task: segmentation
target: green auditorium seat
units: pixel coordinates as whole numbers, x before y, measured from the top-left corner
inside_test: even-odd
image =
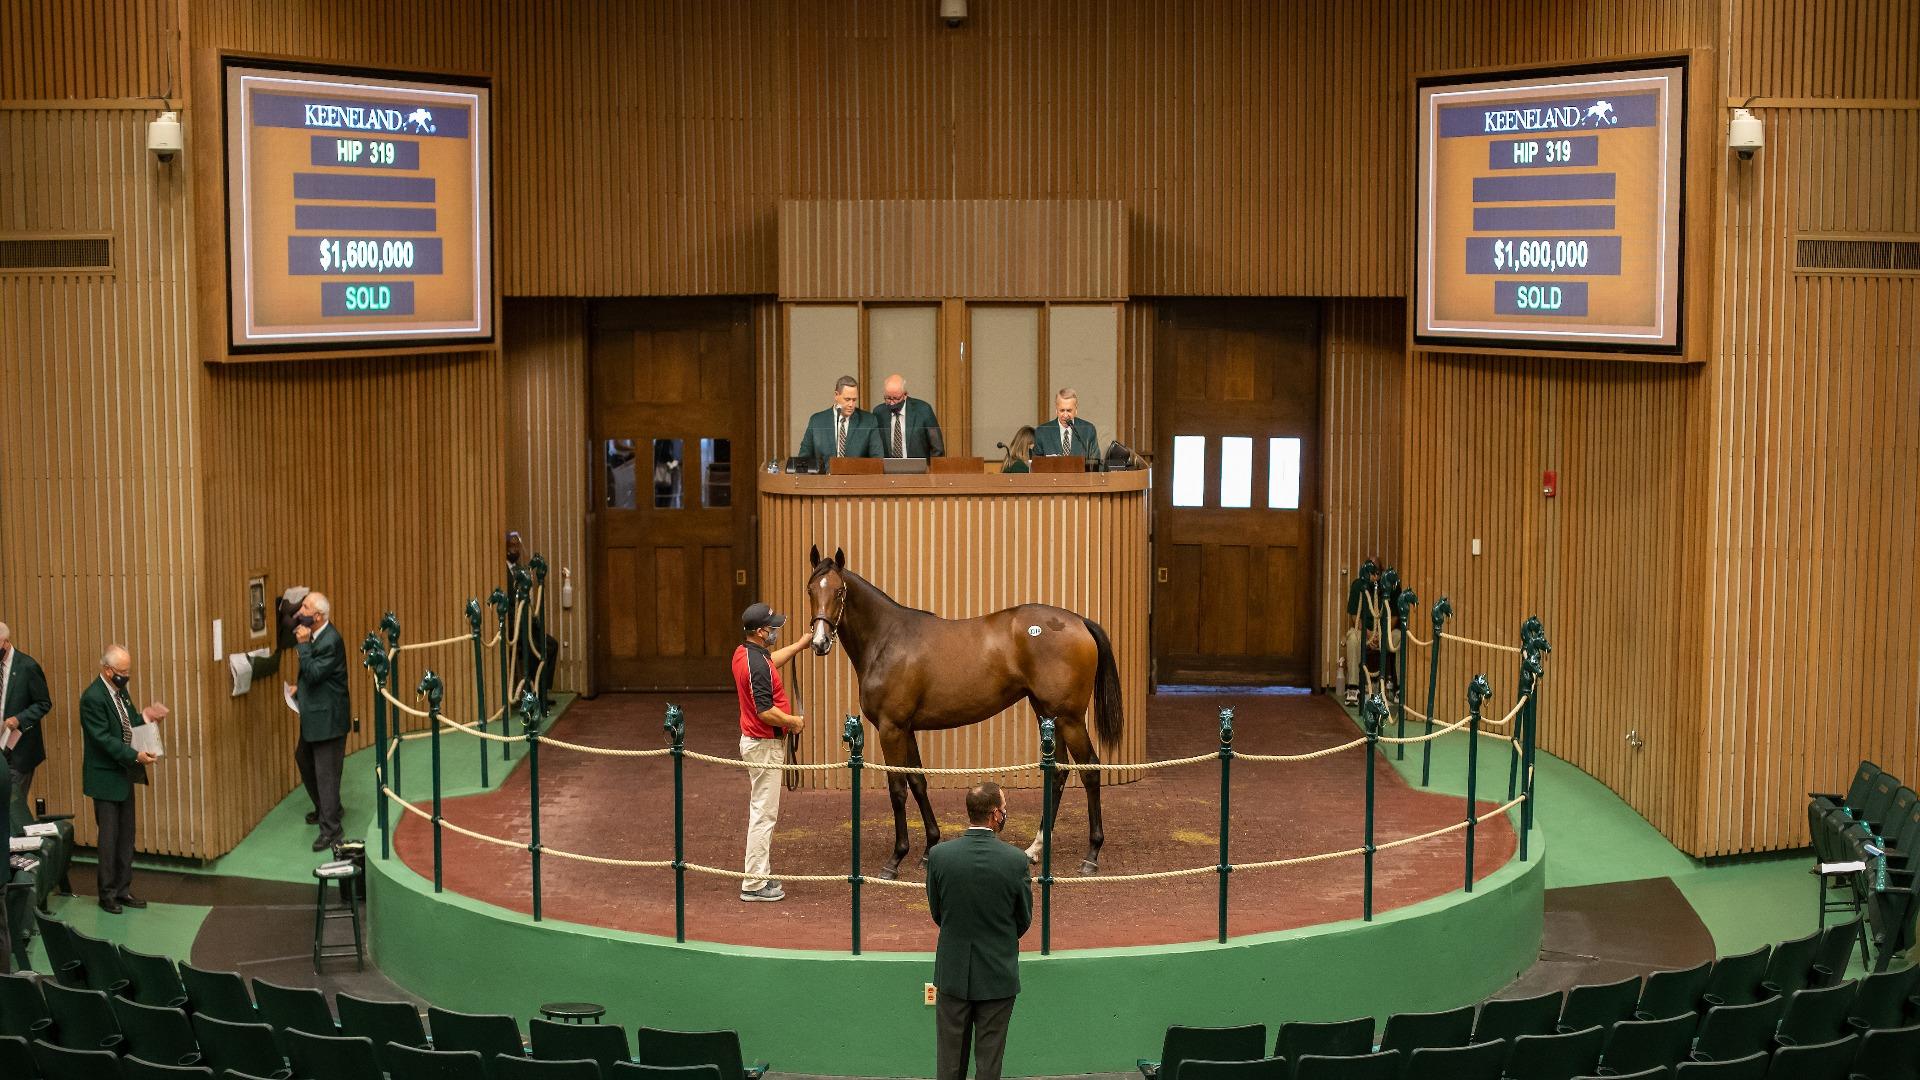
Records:
[[[220,1074],[222,1080],[271,1080],[271,1078],[258,1076],[254,1074],[247,1073],[236,1070],[227,1070]]]
[[[1297,1064],[1304,1055],[1331,1056],[1355,1056],[1368,1054],[1373,1048],[1374,1021],[1370,1016],[1342,1021],[1326,1022],[1293,1021],[1281,1024],[1273,1053]]]
[[[1569,1033],[1539,1036],[1521,1036],[1512,1041],[1504,1075],[1511,1080],[1566,1080],[1575,1075],[1594,1071],[1599,1061],[1606,1034],[1606,1029],[1596,1025],[1583,1030]]]
[[[66,924],[43,913],[35,912],[35,920],[55,978],[61,984],[78,988],[86,986],[84,967],[70,929]]]
[[[252,984],[253,994],[261,1019],[280,1033],[298,1031],[313,1035],[332,1036],[337,1034],[338,1028],[323,992],[317,989],[286,987],[255,978]]]
[[[1774,947],[1760,985],[1769,994],[1789,994],[1809,986],[1814,975],[1812,966],[1821,938],[1819,931],[1805,937],[1780,943]]]
[[[156,1064],[188,1066],[201,1064],[202,1057],[194,1030],[186,1014],[179,1009],[148,1006],[125,998],[113,998],[110,1004],[125,1040],[122,1052]]]
[[[39,1080],[39,1068],[32,1055],[29,1040],[16,1036],[0,1036],[0,1076],[25,1080]]]
[[[331,1036],[314,1034],[294,1027],[282,1032],[294,1076],[303,1080],[385,1080],[371,1041],[364,1037]]]
[[[106,994],[99,991],[67,987],[56,984],[43,984],[43,991],[53,1023],[54,1041],[63,1049],[118,1051],[123,1039]]]
[[[29,1040],[49,1037],[52,1021],[38,980],[31,976],[22,974],[0,975],[0,1036],[20,1037]]]
[[[429,1048],[429,1043],[421,1015],[412,1003],[401,1001],[376,1001],[339,993],[335,999],[341,1035],[369,1038],[384,1069],[391,1071],[388,1055],[389,1044],[421,1049]]]
[[[1602,1065],[1612,1073],[1630,1073],[1654,1067],[1671,1068],[1688,1057],[1698,1020],[1694,1014],[1690,1013],[1658,1020],[1642,1021],[1623,1021],[1615,1025],[1609,1035],[1602,1054]]]
[[[32,1055],[44,1080],[124,1080],[119,1057],[108,1050],[77,1050],[53,1044],[37,1039],[31,1046]]]
[[[122,965],[117,947],[111,942],[70,929],[69,934],[83,967],[86,987],[113,995],[119,994],[131,988],[131,980]]]
[[[1412,1050],[1401,1080],[1500,1080],[1510,1047],[1505,1039],[1495,1039],[1457,1048],[1425,1047]]]
[[[1920,1080],[1920,1023],[1901,1028],[1870,1030],[1862,1037],[1858,1052],[1851,1066],[1852,1075],[1863,1080]]]
[[[604,1076],[604,1080],[674,1080],[719,1080],[720,1076],[718,1068],[714,1066],[657,1066],[630,1062],[617,1062]],[[393,1080],[403,1080],[396,1076]]]
[[[1775,1037],[1778,1045],[1784,1046],[1827,1042],[1852,1033],[1847,1017],[1859,987],[1852,980],[1834,986],[1799,990],[1790,995]]]
[[[278,1080],[283,1080],[290,1075],[283,1050],[271,1026],[265,1023],[233,1022],[203,1013],[196,1013],[191,1017],[199,1045],[207,1063],[219,1073],[237,1072]]]
[[[1181,1063],[1175,1073],[1168,1076],[1167,1080],[1289,1080],[1290,1072],[1285,1058],[1276,1056],[1246,1061],[1218,1061],[1199,1059],[1189,1059]]]
[[[1631,1017],[1641,994],[1641,978],[1630,977],[1612,983],[1575,986],[1568,991],[1556,1030],[1561,1033],[1573,1032],[1592,1026],[1610,1027]]]
[[[1712,966],[1706,985],[1699,998],[1706,1006],[1741,1005],[1751,1004],[1776,995],[1765,992],[1760,984],[1766,973],[1771,953],[1771,946],[1763,946],[1751,952],[1719,958]]]
[[[450,1051],[427,1050],[397,1044],[384,1048],[390,1080],[486,1080],[487,1076],[485,1062],[477,1051],[468,1050]]]
[[[590,1059],[568,1060],[537,1060],[519,1056],[498,1055],[495,1062],[497,1080],[601,1080],[600,1066]]]
[[[1456,1009],[1433,1012],[1407,1012],[1390,1015],[1384,1027],[1379,1047],[1381,1051],[1398,1050],[1404,1054],[1423,1047],[1463,1047],[1471,1041],[1475,1012],[1474,1006],[1464,1006]]]
[[[1672,1074],[1671,1070],[1665,1067],[1654,1067],[1628,1074],[1623,1074],[1585,1075],[1574,1077],[1573,1080],[1667,1080]]]
[[[1511,1039],[1521,1035],[1538,1035],[1553,1034],[1563,1007],[1563,994],[1554,993],[1525,998],[1491,999],[1480,1006],[1472,1031],[1472,1042],[1479,1043]]]
[[[1730,1061],[1773,1049],[1773,1037],[1784,1010],[1785,998],[1775,997],[1755,1004],[1709,1008],[1701,1021],[1692,1056],[1695,1061]]]
[[[1814,983],[1821,985],[1830,985],[1844,980],[1856,942],[1864,942],[1864,921],[1862,916],[1857,915],[1852,919],[1829,926],[1821,932],[1821,940],[1814,959]]]
[[[770,1064],[763,1061],[750,1068],[745,1067],[738,1033],[732,1030],[688,1032],[640,1027],[635,1030],[635,1056],[641,1063],[659,1065],[715,1065],[720,1071],[722,1080],[758,1080],[769,1070]],[[1252,1056],[1261,1056],[1257,1047]],[[1264,1028],[1260,1040],[1264,1041]],[[1217,1059],[1223,1055],[1211,1055]]]
[[[196,1016],[210,1016],[235,1024],[259,1023],[260,1017],[243,979],[236,973],[201,970],[183,961],[177,967],[189,999],[190,1011]]]
[[[1687,969],[1654,971],[1647,976],[1633,1014],[1635,1020],[1661,1019],[1699,1010],[1700,994],[1704,990],[1711,971],[1711,963],[1704,963]]]
[[[1362,1055],[1340,1056],[1306,1055],[1297,1061],[1293,1080],[1398,1080],[1402,1066],[1403,1055],[1396,1049]]]
[[[540,1060],[561,1061],[586,1059],[597,1062],[603,1071],[610,1069],[612,1065],[632,1058],[625,1030],[615,1024],[570,1024],[532,1017],[528,1023],[532,1057]]]
[[[1850,807],[1857,811],[1866,801],[1882,771],[1877,765],[1870,761],[1862,760],[1857,767],[1845,793],[1833,793],[1813,792],[1808,794],[1811,802],[1827,811]]]
[[[1858,991],[1848,1011],[1847,1022],[1856,1031],[1902,1027],[1907,999],[1920,987],[1920,962],[1899,971],[1872,973],[1860,981]]]
[[[188,996],[177,967],[170,958],[146,954],[121,946],[117,950],[122,969],[132,982],[131,997],[143,1005],[180,1009],[188,1005]]]
[[[1858,1035],[1850,1035],[1844,1038],[1827,1042],[1784,1047],[1775,1052],[1767,1076],[1769,1080],[1848,1080],[1851,1064],[1856,1056],[1860,1040]]]
[[[121,1065],[125,1080],[213,1080],[215,1075],[211,1069],[203,1065],[162,1065],[134,1056],[122,1058]]]
[[[1217,1061],[1255,1060],[1265,1056],[1265,1026],[1198,1027],[1170,1025],[1164,1034],[1160,1057],[1156,1060],[1141,1059],[1136,1063],[1143,1076],[1149,1080],[1165,1077],[1171,1080],[1181,1062],[1194,1059]],[[638,1056],[643,1062],[655,1060],[642,1048]],[[723,1062],[723,1077],[728,1075]]]
[[[1706,1062],[1689,1061],[1681,1063],[1674,1071],[1674,1080],[1765,1080],[1770,1063],[1770,1055],[1766,1053],[1756,1053],[1746,1057],[1730,1061]]]
[[[430,1006],[428,1010],[428,1026],[435,1050],[470,1050],[479,1052],[490,1077],[496,1075],[495,1056],[525,1056],[524,1046],[517,1023],[513,1017],[499,1014],[467,1014]]]

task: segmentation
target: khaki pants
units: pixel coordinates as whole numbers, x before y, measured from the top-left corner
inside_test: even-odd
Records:
[[[742,892],[753,892],[765,887],[771,874],[770,857],[772,836],[778,819],[783,773],[776,769],[748,769],[750,787],[749,818],[746,835],[744,871],[750,877],[741,884]],[[757,739],[742,734],[740,742],[741,760],[755,764],[785,764],[785,738]]]

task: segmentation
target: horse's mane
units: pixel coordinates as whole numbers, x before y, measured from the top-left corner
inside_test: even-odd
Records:
[[[932,612],[902,604],[872,582],[849,570],[836,564],[830,559],[823,559],[813,570],[808,579],[809,586],[829,568],[833,568],[844,577],[856,581],[865,586],[879,599],[897,610],[925,615],[934,618],[941,618]]]

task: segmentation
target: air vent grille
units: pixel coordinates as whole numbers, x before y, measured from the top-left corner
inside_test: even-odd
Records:
[[[1796,246],[1796,271],[1804,273],[1902,274],[1920,273],[1920,238],[1865,236],[1828,235],[1799,237]]]
[[[112,238],[105,236],[40,236],[30,237],[0,238],[0,272],[112,271]]]

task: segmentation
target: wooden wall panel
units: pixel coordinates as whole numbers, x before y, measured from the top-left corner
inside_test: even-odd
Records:
[[[514,300],[504,310],[503,375],[506,389],[505,410],[506,527],[521,530],[529,551],[544,554],[550,566],[546,628],[562,643],[554,685],[562,689],[584,690],[591,651],[590,603],[592,568],[588,547],[592,484],[588,471],[594,458],[587,413],[587,351],[585,303],[572,300]],[[570,611],[561,606],[565,570],[571,570],[575,601]]]
[[[951,477],[919,478],[766,478],[761,496],[759,588],[778,605],[800,602],[811,567],[791,553],[845,548],[848,567],[902,603],[950,618],[970,618],[1022,603],[1056,604],[1092,619],[1109,631],[1122,681],[1126,723],[1120,747],[1102,748],[1103,761],[1130,762],[1145,760],[1149,646],[1147,630],[1148,557],[1147,496],[1137,473],[1069,478],[1079,490],[1055,492],[1045,478]],[[801,761],[844,759],[840,719],[859,710],[857,680],[841,648],[823,660],[804,651],[789,671],[810,724],[803,736]],[[930,767],[959,767],[1037,761],[1036,717],[1024,702],[982,724],[919,736],[922,761]],[[1018,773],[998,778],[1008,786],[1038,787],[1038,773]],[[844,787],[846,774],[806,774],[809,781]],[[918,481],[957,490],[924,493],[902,489]],[[802,633],[809,614],[789,611],[791,633]],[[932,777],[933,786],[965,786],[966,777]],[[1100,536],[1093,546],[1064,538]],[[1002,483],[1028,490],[984,491]],[[869,737],[869,757],[880,761],[876,743]]]
[[[139,850],[175,855],[212,855],[206,812],[214,791],[219,734],[201,674],[211,666],[211,632],[199,601],[202,550],[201,459],[195,443],[201,421],[189,348],[190,210],[179,175],[156,167],[143,147],[147,107],[132,102],[122,109],[0,109],[0,232],[89,232],[113,235],[113,273],[0,274],[0,532],[0,620],[9,623],[16,645],[42,663],[55,708],[44,722],[49,760],[37,774],[33,791],[57,810],[74,812],[81,843],[92,843],[95,824],[82,796],[77,702],[108,643],[124,642],[133,656],[135,698],[166,701],[174,713],[163,729],[170,755],[138,797]]]
[[[186,0],[9,0],[0,10],[0,100],[57,99],[141,99],[170,94],[176,101],[185,95],[180,54]]]
[[[1371,557],[1396,566],[1401,552],[1401,441],[1406,306],[1399,300],[1336,300],[1325,303],[1322,321],[1320,491],[1322,530],[1319,547],[1321,608],[1317,638],[1316,685],[1339,688],[1345,680],[1339,665],[1349,619],[1344,610],[1348,587],[1360,563]],[[1431,505],[1424,499],[1415,512],[1428,513]]]

